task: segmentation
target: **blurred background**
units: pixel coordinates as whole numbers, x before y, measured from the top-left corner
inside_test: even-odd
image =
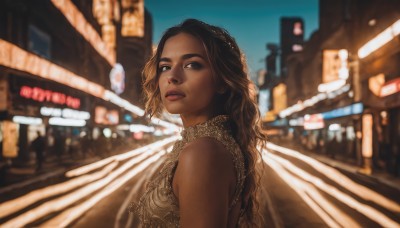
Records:
[[[279,227],[305,226],[312,227],[400,227],[400,1],[388,0],[280,0],[217,1],[95,0],[0,0],[0,223],[2,227],[42,226],[46,227],[137,226],[137,217],[126,213],[129,202],[134,201],[143,190],[146,181],[155,173],[182,129],[178,116],[165,114],[161,117],[149,119],[143,112],[144,105],[141,70],[155,49],[163,31],[187,18],[196,18],[225,28],[233,35],[247,57],[249,74],[262,118],[263,130],[269,135],[268,147],[261,149],[264,163],[262,170],[260,202],[266,226]]]

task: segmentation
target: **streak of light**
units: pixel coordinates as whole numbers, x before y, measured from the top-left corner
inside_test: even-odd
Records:
[[[267,143],[267,148],[290,156],[294,157],[303,161],[327,177],[351,192],[362,198],[373,202],[383,207],[396,212],[400,212],[400,205],[384,196],[370,189],[355,182],[337,170],[322,163],[310,157],[304,155],[296,151],[286,148],[271,143]]]
[[[160,159],[162,153],[157,153],[156,155],[151,157],[137,166],[126,174],[116,179],[100,192],[95,195],[88,200],[83,203],[73,207],[65,211],[47,222],[43,224],[43,227],[66,227],[78,218],[102,199],[115,191],[124,184],[128,181],[146,168],[151,164]]]
[[[66,174],[67,177],[72,177],[81,175],[92,171],[109,163],[114,160],[118,161],[122,161],[126,159],[130,158],[144,152],[148,150],[155,150],[159,148],[169,144],[177,140],[179,138],[176,136],[172,137],[170,137],[145,146],[139,148],[122,154],[115,155],[99,161],[68,171]]]
[[[283,166],[303,179],[313,184],[323,191],[345,204],[361,213],[365,216],[376,222],[384,227],[400,227],[400,225],[379,211],[372,207],[361,203],[356,200],[350,196],[344,193],[332,186],[326,183],[322,180],[313,176],[301,169],[292,164],[291,162],[280,157],[276,155],[269,153],[268,157],[279,163],[279,164]],[[343,220],[342,215],[339,216],[336,221]]]
[[[67,192],[75,188],[91,182],[99,179],[110,173],[117,165],[117,162],[113,162],[107,166],[102,170],[98,172],[93,174],[87,175],[58,184],[57,184],[40,189],[35,190],[27,194],[12,200],[7,201],[1,204],[0,205],[0,218],[7,216],[40,200],[60,194]]]
[[[123,216],[127,214],[128,208],[128,207],[133,200],[134,195],[137,195],[139,191],[139,188],[143,187],[144,182],[149,180],[149,177],[151,177],[155,171],[159,168],[162,163],[160,161],[159,164],[153,165],[153,167],[152,168],[141,175],[139,180],[136,181],[134,186],[131,189],[129,193],[121,206],[118,211],[114,224],[114,228],[119,228],[122,220]],[[132,213],[129,213],[129,216],[126,227],[132,227],[130,223],[132,222]]]
[[[281,177],[288,185],[290,187],[300,196],[306,204],[310,206],[310,207],[329,227],[333,228],[337,228],[342,227],[334,220],[317,204],[307,195],[304,189],[304,182],[290,174],[280,165],[276,162],[270,159],[264,154],[263,157],[264,162],[268,165],[275,171],[277,175]]]
[[[150,159],[157,155],[152,155],[152,153],[144,153],[134,158],[133,158],[114,171],[106,177],[90,184],[82,188],[63,196],[53,200],[49,201],[14,218],[1,225],[2,228],[11,227],[21,227],[26,225],[38,219],[51,213],[59,211],[65,208],[107,185],[121,174],[139,162],[143,162],[146,158]]]
[[[159,168],[160,164],[155,164],[147,173],[146,171],[146,175],[142,175],[139,180],[135,183],[135,185],[131,190],[123,204],[121,206],[117,214],[114,224],[114,228],[118,228],[120,227],[120,223],[124,214],[125,216],[128,206],[132,200],[134,195],[138,193],[138,189],[143,186],[143,182],[153,175],[157,168]],[[127,221],[125,225],[125,227],[132,227],[131,222],[132,224],[133,217],[132,213],[129,213]],[[166,153],[170,153],[172,151],[173,147],[174,146],[171,146],[165,150]]]

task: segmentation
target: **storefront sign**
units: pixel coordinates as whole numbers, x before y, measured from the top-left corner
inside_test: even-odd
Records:
[[[113,68],[110,73],[109,78],[110,76],[111,88],[115,93],[119,95],[124,92],[125,88],[125,72],[122,65],[118,63],[113,67]]]
[[[22,86],[20,89],[20,96],[26,98],[26,99],[30,99],[41,102],[48,102],[61,105],[65,105],[69,107],[76,108],[74,109],[80,108],[80,103],[81,103],[79,98],[75,98],[59,92],[55,92],[50,90],[47,90],[37,87]]]
[[[90,113],[85,111],[71,110],[73,109],[64,108],[64,109],[48,107],[41,107],[40,111],[41,115],[45,116],[60,117],[61,117],[69,119],[81,119],[85,120],[90,119]]]
[[[382,87],[384,85],[385,81],[385,75],[381,73],[375,76],[369,78],[368,81],[368,86],[370,90],[374,95],[379,96],[380,96]]]
[[[373,153],[372,146],[372,129],[373,119],[372,114],[364,114],[362,118],[362,153],[363,157],[370,158],[371,158]]]
[[[43,123],[42,119],[40,118],[33,117],[21,116],[14,116],[12,119],[13,122],[21,124],[32,125],[39,125]]]
[[[18,128],[18,124],[14,123],[10,121],[5,121],[2,123],[3,137],[3,144],[2,142],[3,148],[2,147],[3,153],[3,157],[12,158],[13,158],[17,157],[18,153],[18,133],[19,129]]]
[[[289,125],[292,126],[304,126],[304,118],[302,117],[301,117],[294,119],[290,119],[289,121]]]
[[[49,119],[49,123],[50,125],[63,126],[67,126],[82,127],[86,125],[86,121],[84,120],[73,119],[69,119],[57,117],[52,117]]]
[[[382,86],[380,93],[380,97],[383,97],[391,95],[400,91],[400,78],[399,78],[389,81]]]
[[[354,104],[340,108],[330,111],[322,113],[323,119],[331,119],[345,116],[352,115],[361,114],[363,111],[363,107],[362,103],[357,103],[355,104]]]
[[[323,64],[322,81],[323,83],[327,83],[335,81],[341,79],[347,79],[349,75],[349,69],[347,64],[348,58],[348,52],[345,48],[340,50],[323,50]]]
[[[324,122],[322,114],[313,114],[311,115],[305,115],[304,118],[304,129],[307,130],[311,130],[324,128]]]
[[[95,109],[95,123],[99,124],[110,125],[115,125],[119,123],[119,114],[117,110],[109,110],[106,108],[101,106],[97,106]]]

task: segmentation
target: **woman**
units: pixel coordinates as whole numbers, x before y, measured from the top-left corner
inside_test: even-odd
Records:
[[[136,207],[136,211],[145,227],[234,227],[245,225],[254,227],[258,217],[255,196],[257,179],[255,169],[255,162],[259,155],[256,147],[264,143],[265,137],[260,131],[258,109],[249,90],[250,82],[247,76],[244,59],[235,41],[225,30],[194,19],[188,19],[181,24],[166,31],[160,41],[156,52],[146,65],[144,71],[145,78],[144,89],[147,96],[146,111],[152,116],[160,113],[163,107],[172,114],[180,114],[184,127],[181,140],[177,142],[160,172],[150,184]]]

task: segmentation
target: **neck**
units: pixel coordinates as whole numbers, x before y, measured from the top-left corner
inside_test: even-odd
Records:
[[[195,116],[190,116],[181,114],[181,117],[183,125],[185,128],[197,125],[205,122],[213,118],[215,116],[211,115],[207,115]]]

